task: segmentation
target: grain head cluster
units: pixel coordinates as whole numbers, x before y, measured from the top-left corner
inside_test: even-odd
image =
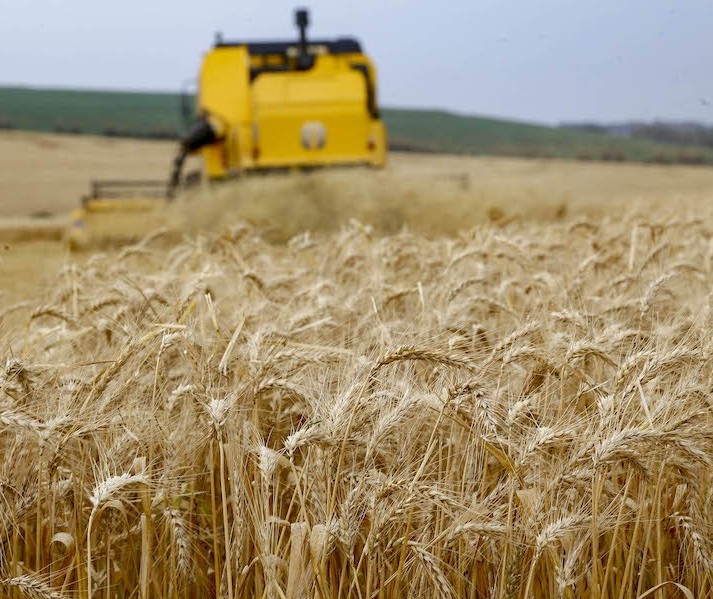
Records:
[[[246,225],[167,247],[158,235],[120,252],[65,267],[43,299],[4,308],[0,399],[0,588],[7,597],[376,598],[419,597],[542,598],[710,597],[713,568],[713,450],[711,302],[713,231],[707,221],[648,217],[481,226],[461,235],[430,239],[407,233],[380,235],[356,222],[337,233],[296,236],[284,245],[270,245]]]

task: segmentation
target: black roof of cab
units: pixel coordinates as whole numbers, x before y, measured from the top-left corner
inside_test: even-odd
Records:
[[[261,42],[239,41],[218,41],[214,47],[219,48],[228,47],[247,46],[250,54],[255,56],[268,55],[282,55],[286,54],[289,48],[293,48],[298,49],[299,43],[295,41],[273,41]],[[336,54],[361,53],[362,51],[359,41],[353,38],[341,38],[334,40],[309,40],[308,45],[326,47],[329,53]]]

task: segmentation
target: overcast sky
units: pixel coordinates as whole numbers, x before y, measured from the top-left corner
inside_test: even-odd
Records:
[[[300,3],[312,9],[311,35],[321,37],[358,36],[379,67],[381,104],[388,106],[443,108],[464,112],[548,123],[576,120],[691,119],[713,124],[713,47],[710,30],[713,23],[713,0],[443,0],[439,2],[409,2],[405,0],[314,0]],[[0,84],[175,91],[198,71],[201,54],[211,45],[215,31],[223,31],[225,38],[292,38],[295,34],[292,11],[299,0],[213,0],[182,2],[171,0],[125,0],[106,2],[94,0],[0,0]]]

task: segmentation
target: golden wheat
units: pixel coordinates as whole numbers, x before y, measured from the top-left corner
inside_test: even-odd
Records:
[[[354,222],[333,233],[302,234],[285,245],[272,245],[247,225],[221,235],[189,238],[174,248],[160,233],[127,250],[63,269],[35,309],[25,303],[7,308],[14,316],[3,328],[4,369],[0,372],[0,586],[8,597],[379,597],[608,598],[713,596],[713,434],[710,228],[707,219],[649,215],[542,223],[487,224],[455,236],[426,238],[404,231],[388,236]]]

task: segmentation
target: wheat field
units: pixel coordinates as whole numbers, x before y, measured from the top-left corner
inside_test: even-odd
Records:
[[[114,255],[94,255],[83,268],[67,265],[46,303],[29,311],[24,328],[4,338],[5,358],[1,384],[2,584],[8,596],[51,597],[670,597],[711,596],[711,466],[713,442],[711,407],[711,220],[686,215],[663,220],[633,215],[626,218],[480,226],[456,236],[430,239],[410,233],[380,235],[355,222],[335,233],[299,235],[285,245],[270,245],[250,226],[233,226],[219,236],[197,237],[176,246],[163,244],[160,233]],[[28,306],[7,306],[2,317]]]
[[[357,173],[288,179],[196,192],[193,214],[177,204],[172,218],[191,216],[178,243],[173,225],[128,246],[55,258],[33,290],[6,296],[0,315],[0,597],[370,598],[422,597],[615,599],[713,597],[713,374],[712,361],[713,216],[702,184],[689,193],[683,181],[710,176],[709,171],[654,170],[636,185],[664,190],[623,203],[616,170],[590,194],[611,197],[603,204],[557,180],[555,166],[528,165],[539,178],[551,173],[549,204],[527,189],[512,173],[528,163],[490,161],[491,170],[510,173],[487,202],[477,204],[481,216],[469,223],[463,196],[479,182],[436,175],[425,190],[417,178],[444,159],[421,157],[408,164],[414,175],[396,180],[392,171],[367,182]],[[311,218],[293,207],[308,195],[315,201]],[[680,182],[681,197],[666,193],[663,181]],[[280,233],[269,226],[280,214],[284,220]]]

